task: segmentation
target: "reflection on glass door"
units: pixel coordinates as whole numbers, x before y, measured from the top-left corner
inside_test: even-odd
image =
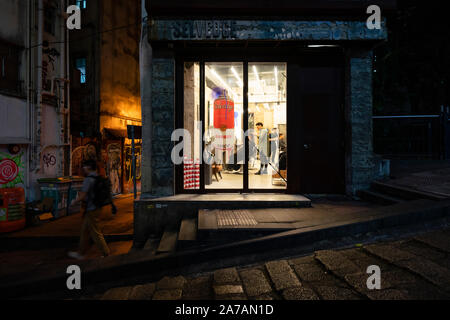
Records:
[[[287,133],[286,122],[287,124],[286,114],[287,80],[286,63],[249,63],[248,68],[248,112],[249,116],[248,120],[249,152],[249,189],[285,189],[287,185],[287,150],[286,145]]]
[[[205,63],[205,81],[204,85],[205,95],[205,137],[204,164],[205,172],[205,189],[243,189],[243,175],[245,156],[243,130],[243,63],[225,63]]]
[[[183,118],[184,128],[189,135],[183,139],[183,186],[184,190],[200,189],[201,145],[202,141],[200,115],[200,62],[184,62],[184,116]]]

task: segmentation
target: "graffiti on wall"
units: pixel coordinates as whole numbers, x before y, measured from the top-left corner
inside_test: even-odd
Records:
[[[132,165],[132,147],[130,146],[125,146],[125,178],[126,182],[133,182]],[[141,178],[141,146],[135,146],[136,166],[136,179],[138,182]]]
[[[48,91],[48,93],[51,89],[51,80],[55,75],[56,70],[55,65],[56,60],[59,58],[60,54],[55,48],[44,48],[43,50],[42,73],[42,87],[44,91]]]
[[[0,188],[13,188],[20,184],[24,184],[24,176],[23,178],[24,166],[22,158],[23,153],[15,155],[5,154],[7,153],[0,152]]]
[[[47,168],[51,166],[55,166],[56,164],[56,159],[55,155],[53,155],[49,153],[43,155],[43,162],[44,164]]]
[[[107,174],[110,180],[113,194],[117,194],[121,193],[121,183],[120,179],[121,175],[121,143],[111,143],[107,145]]]
[[[132,148],[130,145],[126,145],[124,155],[124,186],[125,192],[133,192],[133,183],[132,160]],[[136,167],[136,178],[138,192],[140,190],[141,170],[141,153],[142,148],[141,145],[135,145]]]
[[[86,160],[92,160],[97,161],[97,149],[95,144],[93,143],[89,143],[85,145],[75,148],[72,153],[72,175],[76,175],[80,176],[83,174],[82,167],[82,163]]]

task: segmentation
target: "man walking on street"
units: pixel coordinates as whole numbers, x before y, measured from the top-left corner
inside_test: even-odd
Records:
[[[102,208],[95,199],[96,194],[96,190],[95,190],[98,179],[101,179],[96,170],[97,168],[96,162],[92,160],[88,160],[83,163],[83,170],[85,174],[85,177],[82,188],[78,195],[77,199],[72,204],[72,206],[82,201],[82,211],[83,219],[80,238],[79,248],[78,252],[69,252],[68,256],[79,260],[83,259],[89,245],[89,238],[90,236],[99,249],[104,257],[110,255],[110,250],[105,241],[104,237],[99,228],[99,222]]]

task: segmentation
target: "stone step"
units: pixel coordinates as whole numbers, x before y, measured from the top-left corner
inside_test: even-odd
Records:
[[[191,242],[196,240],[197,238],[197,218],[186,218],[182,220],[179,233],[178,236],[178,241],[181,242]]]
[[[395,197],[387,195],[383,193],[371,190],[361,190],[357,192],[357,194],[361,199],[383,205],[389,205],[399,203],[404,201],[406,200]]]
[[[422,199],[433,200],[438,201],[446,199],[446,197],[431,193],[417,190],[410,188],[396,185],[392,183],[386,182],[376,181],[372,183],[371,188],[374,191],[383,193],[387,195],[407,200],[413,200]]]
[[[156,251],[157,254],[162,253],[166,253],[173,252],[176,250],[178,234],[178,231],[171,226],[170,226],[165,229],[165,230],[163,234],[158,247]]]
[[[199,210],[198,217],[198,233],[197,237],[199,241],[223,241],[231,239],[235,241],[254,238],[280,232],[292,230],[297,228],[296,224],[298,223],[295,218],[288,214],[280,212],[274,216],[270,214],[270,209],[253,209],[219,210]],[[266,216],[263,220],[261,215]]]
[[[149,238],[146,243],[144,247],[144,250],[148,251],[151,255],[155,255],[159,245],[160,241],[160,239],[154,238]]]

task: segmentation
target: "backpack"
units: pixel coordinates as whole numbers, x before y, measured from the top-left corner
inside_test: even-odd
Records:
[[[101,176],[96,176],[95,179],[95,183],[93,189],[93,196],[94,194],[93,201],[94,205],[98,208],[100,208],[109,204],[111,204],[112,200],[111,183],[109,179],[105,177]]]

